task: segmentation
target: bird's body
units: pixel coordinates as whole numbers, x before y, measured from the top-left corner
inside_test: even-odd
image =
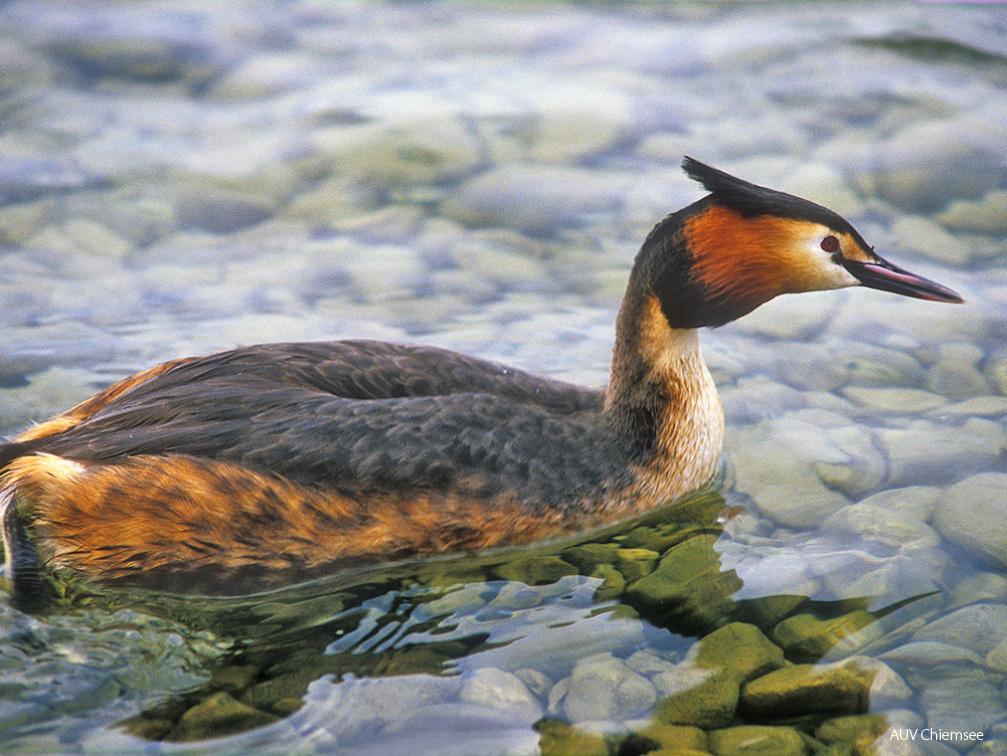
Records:
[[[303,573],[381,560],[524,543],[608,523],[658,506],[702,485],[715,473],[723,436],[723,416],[712,379],[699,352],[696,328],[730,321],[782,292],[845,287],[859,282],[933,300],[960,301],[953,292],[882,262],[845,220],[818,205],[740,181],[692,160],[685,168],[713,193],[662,221],[647,238],[635,262],[617,322],[610,383],[604,390],[585,389],[440,349],[362,341],[261,345],[167,363],[133,376],[0,447],[0,494],[8,570],[23,590],[36,591],[43,569],[64,569],[106,580],[224,581],[236,577]]]

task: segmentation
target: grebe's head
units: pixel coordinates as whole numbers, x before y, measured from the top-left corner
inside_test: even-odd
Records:
[[[690,328],[721,325],[745,314],[780,294],[831,289],[862,285],[911,297],[944,302],[963,302],[960,296],[946,287],[892,265],[878,255],[848,221],[827,208],[795,196],[752,184],[687,157],[682,164],[685,171],[711,194],[661,222],[648,237],[637,261],[672,328]]]

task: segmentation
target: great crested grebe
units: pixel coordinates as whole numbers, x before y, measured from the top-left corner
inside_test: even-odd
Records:
[[[722,445],[723,417],[716,389],[699,350],[696,328],[726,324],[782,293],[835,289],[860,284],[908,296],[944,302],[962,302],[956,292],[883,261],[843,217],[808,200],[757,186],[686,157],[682,168],[711,193],[656,224],[636,257],[617,320],[610,383],[602,390],[583,388],[441,349],[366,341],[259,345],[165,363],[134,375],[0,447],[0,490],[6,567],[17,593],[42,591],[45,570],[66,570],[97,579],[145,584],[167,577],[173,585],[323,569],[444,552],[526,543],[609,523],[659,505],[705,484],[715,472]]]

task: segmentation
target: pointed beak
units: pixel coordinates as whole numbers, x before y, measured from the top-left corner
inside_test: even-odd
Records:
[[[964,303],[963,298],[954,291],[935,282],[902,269],[875,255],[872,260],[864,262],[843,258],[840,264],[865,286],[910,297],[933,301],[953,303]]]

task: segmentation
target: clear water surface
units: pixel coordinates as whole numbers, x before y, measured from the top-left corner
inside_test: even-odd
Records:
[[[702,195],[677,167],[686,153],[752,180],[809,197],[842,213],[889,259],[960,290],[968,304],[952,308],[865,290],[785,297],[702,338],[728,417],[724,472],[713,489],[682,505],[575,543],[376,569],[251,596],[212,598],[64,586],[66,597],[41,615],[0,605],[0,752],[491,754],[650,752],[678,721],[680,742],[729,754],[725,732],[740,725],[769,726],[791,752],[1007,753],[1007,435],[1007,320],[1007,14],[998,6],[938,4],[517,4],[513,3],[140,2],[3,3],[0,15],[0,431],[11,436],[130,373],[166,359],[257,342],[365,337],[436,344],[592,386],[605,384],[615,314],[638,243],[660,217]],[[831,712],[761,705],[751,686],[725,720],[698,697],[717,626],[755,628],[797,668],[871,670],[866,695]],[[982,742],[919,737],[923,729],[984,735]]]

